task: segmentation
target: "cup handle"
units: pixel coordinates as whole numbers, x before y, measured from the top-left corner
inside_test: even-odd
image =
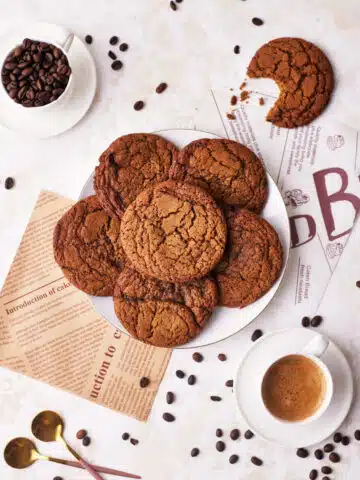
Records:
[[[68,31],[67,29],[60,27],[58,32],[57,35],[58,38],[55,39],[55,41],[60,48],[67,54],[72,44],[74,39],[74,35],[73,33]]]
[[[318,334],[308,343],[307,343],[305,347],[303,348],[302,353],[306,355],[312,355],[317,357],[321,357],[326,351],[329,345],[329,339],[322,335]]]

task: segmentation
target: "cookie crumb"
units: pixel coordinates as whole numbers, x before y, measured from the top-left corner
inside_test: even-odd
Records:
[[[240,85],[239,89],[240,87],[240,90],[243,90],[245,87],[247,83],[245,81]]]
[[[249,91],[245,90],[243,90],[240,95],[240,101],[243,102],[249,99]]]
[[[234,120],[236,119],[235,115],[231,113],[227,113],[226,115],[229,120]]]
[[[262,106],[265,104],[264,98],[262,97],[260,97],[259,100],[259,105]]]
[[[233,107],[234,106],[237,104],[237,96],[235,95],[234,94],[231,98],[230,103]]]

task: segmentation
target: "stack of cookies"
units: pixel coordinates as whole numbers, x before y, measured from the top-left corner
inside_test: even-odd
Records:
[[[283,253],[277,233],[269,223],[259,216],[267,198],[267,177],[261,162],[254,153],[239,143],[223,139],[203,139],[192,142],[180,151],[172,143],[154,134],[132,134],[117,138],[101,156],[94,177],[94,187],[96,194],[78,202],[59,220],[54,233],[54,250],[55,260],[71,283],[88,294],[102,296],[113,296],[115,312],[122,325],[134,337],[146,343],[164,347],[172,347],[186,343],[201,332],[216,306],[245,307],[265,294],[277,280],[282,269]]]

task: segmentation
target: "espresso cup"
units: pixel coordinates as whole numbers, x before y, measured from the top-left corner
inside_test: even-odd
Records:
[[[261,384],[261,396],[264,406],[268,413],[281,422],[301,424],[311,422],[322,416],[329,407],[333,394],[333,381],[330,371],[321,358],[329,347],[329,340],[323,336],[318,334],[300,351],[275,359],[265,370]]]

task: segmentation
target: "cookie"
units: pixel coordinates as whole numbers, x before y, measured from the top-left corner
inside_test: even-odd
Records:
[[[119,275],[114,293],[114,302],[115,312],[122,324],[132,336],[148,344],[163,347],[172,347],[186,343],[202,330],[217,303],[217,289],[214,280],[208,277],[181,284],[176,284],[163,281],[143,275],[131,268],[127,267]]]
[[[315,45],[300,38],[277,38],[262,46],[256,53],[249,64],[247,73],[250,78],[269,78],[274,79],[280,89],[280,94],[276,102],[267,115],[267,120],[279,127],[292,128],[307,125],[322,113],[329,102],[334,85],[334,77],[331,65],[325,54]]]
[[[99,165],[95,168],[94,185],[95,191],[104,210],[112,217],[120,219],[127,207],[143,189],[151,185],[168,179],[169,169],[178,152],[177,148],[170,142],[157,135],[156,134],[128,134],[115,140],[101,156]]]
[[[210,195],[200,188],[189,184],[169,180],[150,187],[141,193],[125,212],[121,224],[121,242],[127,256],[136,269],[142,273],[159,279],[176,283],[184,282],[203,277],[213,268],[223,255],[226,241],[226,223],[222,212]]]
[[[170,178],[191,183],[199,186],[208,191],[218,202],[228,205],[236,205],[257,212],[261,211],[267,199],[267,180],[265,171],[259,158],[245,146],[235,141],[224,139],[201,139],[192,142],[181,150],[170,170]]]
[[[106,296],[112,296],[117,278],[126,262],[126,258],[120,242],[120,222],[110,217],[102,208],[96,196],[91,196],[78,202],[65,213],[55,227],[53,239],[53,247],[55,260],[61,268],[66,278],[79,289],[91,295]]]
[[[266,220],[247,210],[239,210],[228,216],[228,239],[226,251],[222,260],[217,266],[214,272],[219,291],[219,305],[231,307],[245,307],[263,296],[277,280],[281,272],[283,261],[283,252],[279,238],[275,230]]]

